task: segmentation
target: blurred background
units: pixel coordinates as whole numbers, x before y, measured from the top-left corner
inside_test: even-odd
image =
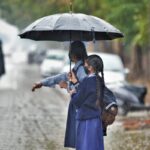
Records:
[[[73,2],[73,12],[78,13],[83,13],[96,16],[107,21],[124,33],[124,38],[108,41],[84,42],[89,55],[95,53],[101,56],[104,62],[106,85],[113,91],[116,96],[119,107],[119,113],[114,124],[109,127],[108,132],[108,136],[104,138],[106,150],[149,150],[150,146],[149,142],[150,134],[150,69],[150,0],[112,0],[58,0],[60,1],[48,0],[43,1],[41,0],[1,0],[0,5],[0,113],[0,149],[7,150],[56,150],[63,149],[63,140],[65,132],[65,127],[68,103],[69,103],[69,96],[67,92],[56,86],[56,88],[43,88],[34,93],[31,92],[32,85],[36,82],[41,80],[46,77],[60,73],[69,71],[69,60],[68,58],[69,42],[34,41],[25,39],[20,39],[18,35],[25,27],[37,19],[46,16],[57,13],[69,12],[70,2]]]

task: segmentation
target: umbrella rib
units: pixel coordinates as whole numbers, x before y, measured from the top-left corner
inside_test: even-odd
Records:
[[[63,14],[61,14],[61,15],[56,21],[54,25],[54,29],[52,30],[55,30],[57,22],[60,20]]]
[[[46,19],[46,17],[42,17],[44,18],[41,18],[39,22],[31,28],[33,29],[36,28],[38,25],[39,24],[42,22],[44,22],[42,21]]]

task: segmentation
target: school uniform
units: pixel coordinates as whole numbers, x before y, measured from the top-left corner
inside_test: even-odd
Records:
[[[72,102],[72,101],[71,99],[69,104],[67,117],[66,130],[65,134],[64,147],[68,147],[75,148],[76,144],[76,110],[75,106]],[[82,61],[78,61],[73,68],[73,70],[75,70],[77,78],[78,78],[79,81],[80,82],[75,85],[72,85],[72,88],[76,88],[77,91],[78,89],[79,83],[83,81],[83,79],[88,75],[85,72],[84,68],[83,63]]]
[[[76,150],[104,150],[103,135],[102,123],[100,113],[101,115],[101,111],[96,105],[96,99],[97,101],[96,92],[96,78],[95,74],[92,74],[84,79],[83,82],[81,82],[78,88],[78,92],[74,94],[72,94],[72,103],[75,105],[76,109]]]
[[[65,138],[64,143],[64,147],[68,147],[75,148],[76,142],[76,118],[75,120],[76,116],[76,109],[74,105],[70,99],[69,108],[68,106],[68,111],[66,127]],[[61,81],[66,81],[67,83],[68,79],[68,73],[62,73],[55,76],[52,76],[42,80],[42,82],[41,80],[43,86],[49,87],[53,87]],[[73,68],[73,70],[75,70],[77,78],[78,78],[79,82],[82,82],[83,80],[87,75],[84,69],[83,63],[84,62],[80,60],[80,61],[77,62]],[[79,83],[75,84],[77,85],[71,85],[71,88],[75,88],[78,89]]]

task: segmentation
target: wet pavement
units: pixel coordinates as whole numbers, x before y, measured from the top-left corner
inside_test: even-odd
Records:
[[[150,150],[150,145],[149,141],[150,137],[150,128],[140,129],[125,130],[125,128],[123,126],[123,120],[118,118],[114,125],[110,126],[108,132],[108,136],[104,138],[105,145],[105,149],[108,150]],[[130,115],[124,118],[127,118],[131,115],[129,114]],[[133,121],[136,118],[132,118]]]
[[[68,102],[66,101],[64,96],[55,89],[51,88],[43,88],[37,92],[31,93],[31,87],[34,81],[38,81],[40,78],[39,70],[38,66],[29,66],[23,63],[19,64],[14,64],[14,67],[10,67],[8,70],[8,74],[1,79],[0,84],[0,150],[53,150],[57,149],[63,150],[63,143],[65,128],[66,110]]]
[[[70,150],[63,147],[64,136],[68,102],[66,94],[65,94],[56,88],[43,88],[33,93],[31,91],[32,84],[36,81],[40,80],[39,66],[35,65],[29,65],[25,63],[16,63],[10,62],[10,66],[8,68],[8,73],[0,81],[0,150]],[[110,126],[108,129],[108,136],[104,138],[105,144],[105,150],[150,150],[150,146],[149,142],[150,136],[150,129],[135,130],[129,131],[125,131],[122,125],[123,123],[123,118],[118,117],[114,125]],[[135,117],[130,114],[126,118],[131,117]],[[144,116],[148,117],[149,113]],[[137,116],[144,117],[139,115]]]

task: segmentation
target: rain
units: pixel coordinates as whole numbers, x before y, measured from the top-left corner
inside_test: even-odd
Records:
[[[111,89],[116,97],[118,106],[118,114],[113,124],[108,126],[107,132],[107,136],[104,136],[104,142],[105,150],[149,150],[150,146],[149,142],[150,136],[150,73],[149,65],[150,61],[150,47],[149,43],[150,39],[149,35],[142,30],[150,21],[148,13],[149,9],[144,2],[138,2],[137,9],[133,12],[135,5],[133,0],[128,4],[122,1],[123,8],[115,1],[109,3],[109,0],[105,2],[96,0],[94,1],[87,0],[87,2],[78,0],[73,1],[73,8],[69,7],[71,1],[66,1],[54,2],[51,0],[47,0],[41,4],[42,10],[39,3],[29,0],[25,2],[21,2],[21,0],[15,1],[13,4],[9,1],[2,0],[0,7],[0,51],[0,84],[0,150],[74,150],[71,148],[64,148],[64,143],[67,115],[70,98],[70,96],[66,89],[63,89],[56,85],[52,87],[43,87],[32,93],[32,88],[35,83],[41,81],[45,78],[65,72],[69,72],[70,66],[68,55],[70,41],[66,40],[60,40],[56,41],[44,40],[37,41],[30,38],[23,39],[19,37],[28,25],[42,17],[55,14],[68,13],[70,8],[77,13],[81,13],[98,17],[107,21],[116,27],[118,33],[118,37],[125,37],[113,40],[100,40],[103,38],[95,39],[100,36],[92,33],[89,41],[83,39],[88,55],[96,54],[102,57],[104,64],[104,70],[105,82],[108,88]],[[147,18],[141,18],[138,13],[142,8],[147,9]],[[120,16],[126,16],[126,24]],[[131,12],[132,18],[128,17],[128,12]],[[114,6],[109,11],[110,5]],[[132,24],[129,29],[128,23]],[[123,10],[127,10],[125,15]],[[75,66],[73,62],[71,67]],[[89,10],[86,9],[88,4]],[[91,41],[92,37],[96,38]],[[115,9],[117,11],[112,13]]]

